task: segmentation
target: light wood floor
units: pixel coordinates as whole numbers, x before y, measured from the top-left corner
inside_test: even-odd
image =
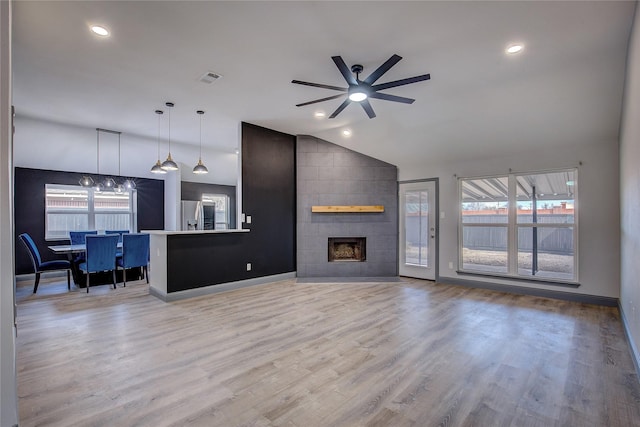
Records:
[[[407,279],[399,283],[298,284],[293,280],[166,304],[148,294],[148,287],[142,280],[114,290],[106,286],[92,288],[89,294],[74,288],[68,294],[65,282],[41,284],[37,295],[31,295],[30,283],[19,288],[17,357],[20,426],[362,426],[640,426],[640,390],[617,309],[438,284]]]

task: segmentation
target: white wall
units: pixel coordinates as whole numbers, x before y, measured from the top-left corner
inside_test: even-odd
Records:
[[[15,357],[16,359],[14,317],[15,283],[13,264],[14,255],[13,250],[12,187],[11,114],[11,2],[5,1],[0,1],[0,426],[17,426],[18,416]]]
[[[640,295],[640,115],[640,13],[637,2],[632,34],[629,47],[627,63],[627,71],[621,130],[620,157],[621,170],[620,175],[621,221],[621,292],[620,303],[626,323],[627,330],[632,340],[631,344],[637,361],[640,365]]]
[[[93,173],[97,173],[97,133],[94,127],[80,127],[67,124],[51,122],[23,116],[17,110],[16,115],[16,133],[14,139],[14,165],[19,167]],[[198,158],[200,148],[196,145],[176,143],[172,141],[171,148],[172,157],[176,162],[184,164],[183,177],[191,182],[205,182],[226,185],[236,185],[237,177],[237,155],[233,153],[223,153],[214,149],[203,148],[202,157],[210,172],[200,177],[190,173]],[[149,172],[158,157],[157,142],[155,138],[148,138],[122,133],[120,143],[120,165],[121,175],[126,176],[162,179],[162,175],[158,176]],[[100,173],[118,174],[118,142],[116,136],[101,132],[100,143]],[[161,140],[160,161],[165,160],[168,148],[166,140]]]
[[[439,251],[439,274],[442,282],[446,282],[447,277],[496,283],[615,298],[619,298],[619,249],[618,144],[616,140],[597,145],[577,146],[572,149],[541,150],[512,156],[495,156],[463,162],[442,164],[425,164],[419,168],[399,170],[400,181],[439,177],[440,193],[440,210],[446,217],[440,220]],[[538,282],[514,281],[457,274],[455,270],[458,258],[458,194],[456,177],[469,177],[509,173],[509,168],[516,172],[522,172],[555,169],[578,166],[579,228],[579,281],[581,285],[578,289],[542,284]],[[454,270],[449,269],[448,262],[453,262]]]

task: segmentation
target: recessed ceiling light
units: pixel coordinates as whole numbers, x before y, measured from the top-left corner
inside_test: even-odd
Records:
[[[342,131],[343,136],[347,136],[345,137],[351,136],[352,132],[348,129],[346,129]]]
[[[506,53],[509,54],[515,54],[520,52],[524,49],[524,45],[517,43],[519,44],[513,44],[509,45],[506,49]]]
[[[314,114],[315,117],[318,118],[324,118],[326,115],[327,114],[323,111],[316,111]]]
[[[104,27],[103,26],[93,25],[95,26],[91,26],[91,31],[97,35],[104,37],[108,36],[109,35],[109,31]]]

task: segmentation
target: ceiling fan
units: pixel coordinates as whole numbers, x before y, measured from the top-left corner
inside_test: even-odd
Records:
[[[348,106],[352,102],[358,102],[363,108],[370,119],[376,117],[368,98],[372,98],[409,104],[413,103],[415,99],[397,96],[378,92],[382,90],[418,82],[430,79],[430,74],[426,74],[418,76],[380,84],[374,84],[379,78],[398,62],[403,58],[395,54],[363,80],[359,80],[359,75],[363,70],[363,66],[359,64],[354,65],[349,69],[341,56],[333,56],[332,59],[345,79],[348,84],[348,88],[308,82],[293,79],[291,83],[345,92],[349,95],[340,106],[328,118],[334,118]],[[340,94],[295,105],[298,107],[339,98],[345,94]]]

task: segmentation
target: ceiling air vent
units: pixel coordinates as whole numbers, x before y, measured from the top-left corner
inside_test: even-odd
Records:
[[[205,74],[201,76],[200,80],[201,82],[209,84],[214,82],[220,78],[222,77],[222,76],[216,73],[209,71],[205,73]]]

